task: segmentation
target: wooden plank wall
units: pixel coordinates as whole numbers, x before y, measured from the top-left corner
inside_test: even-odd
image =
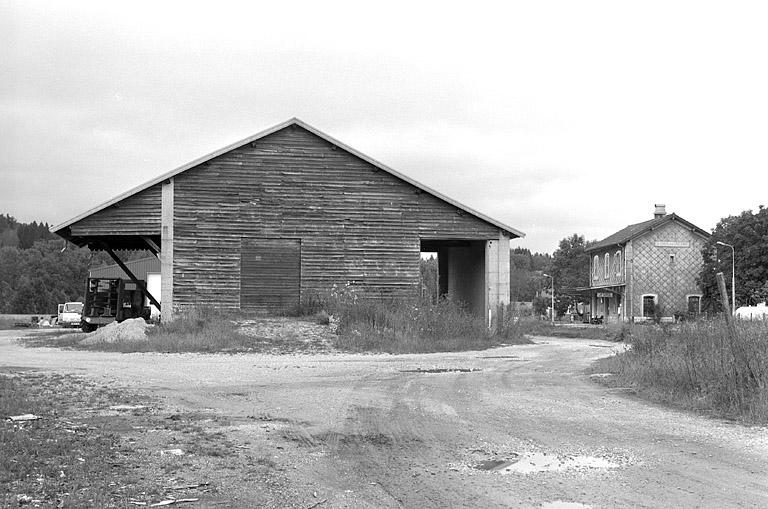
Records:
[[[72,236],[105,235],[160,235],[161,199],[161,185],[158,184],[125,199],[116,204],[95,213],[71,225]]]
[[[306,297],[328,291],[334,283],[342,285],[350,281],[362,295],[411,295],[418,287],[420,239],[498,239],[498,228],[472,216],[408,184],[297,126],[291,126],[175,176],[175,199],[174,293],[176,305],[214,304],[225,307],[240,307],[241,239],[301,239],[301,293]]]
[[[302,240],[302,294],[325,293],[334,283],[341,284],[352,281],[362,293],[402,295],[412,292],[418,281],[419,238],[496,238],[498,229],[468,215],[378,169],[300,128],[285,129],[177,176],[175,197],[176,235],[175,257],[176,301],[178,305],[209,303],[239,307],[241,238],[293,238]]]

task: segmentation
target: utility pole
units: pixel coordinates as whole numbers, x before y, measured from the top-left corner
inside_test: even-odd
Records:
[[[730,247],[732,251],[732,296],[731,300],[732,312],[732,316],[735,316],[736,307],[735,288],[735,249],[733,245],[722,242],[717,240],[716,244],[728,247]]]
[[[545,273],[542,273],[543,276],[552,278],[551,279],[551,322],[553,326],[554,324],[555,317],[554,298],[554,277]]]

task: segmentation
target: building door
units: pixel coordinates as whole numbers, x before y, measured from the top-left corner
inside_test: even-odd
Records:
[[[241,309],[265,312],[278,312],[297,307],[300,299],[300,276],[301,270],[300,241],[295,239],[242,239],[241,252],[241,278],[240,303]]]

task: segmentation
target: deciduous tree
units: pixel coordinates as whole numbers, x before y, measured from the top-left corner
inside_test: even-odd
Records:
[[[594,241],[586,242],[584,236],[575,233],[560,241],[558,249],[553,253],[551,274],[555,281],[555,307],[559,315],[565,313],[570,305],[574,303],[579,295],[572,290],[579,287],[585,287],[589,285],[589,277],[590,257],[585,251]]]
[[[703,303],[705,309],[716,311],[721,310],[719,293],[715,276],[717,272],[724,272],[730,297],[731,287],[732,252],[729,247],[716,244],[720,242],[733,245],[735,253],[736,305],[754,305],[768,299],[768,209],[761,205],[756,213],[751,210],[747,210],[736,216],[729,216],[720,220],[702,249],[703,265],[698,280],[704,294]]]

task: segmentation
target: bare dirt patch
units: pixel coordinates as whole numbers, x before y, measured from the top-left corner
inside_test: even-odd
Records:
[[[239,322],[239,332],[253,339],[253,350],[265,353],[278,354],[289,353],[325,353],[335,351],[334,344],[336,335],[332,327],[315,323],[307,320],[299,320],[295,318],[281,317],[277,318],[261,318],[257,320],[246,320]]]
[[[235,446],[220,429],[229,422],[222,422],[216,414],[194,413],[167,413],[154,398],[98,385],[85,379],[69,375],[45,374],[22,368],[5,367],[0,375],[0,452],[0,506],[61,507],[113,507],[148,506],[162,502],[220,504],[230,507],[250,504],[279,506],[285,482],[276,463],[257,452]],[[29,412],[35,419],[15,421],[6,418]]]

